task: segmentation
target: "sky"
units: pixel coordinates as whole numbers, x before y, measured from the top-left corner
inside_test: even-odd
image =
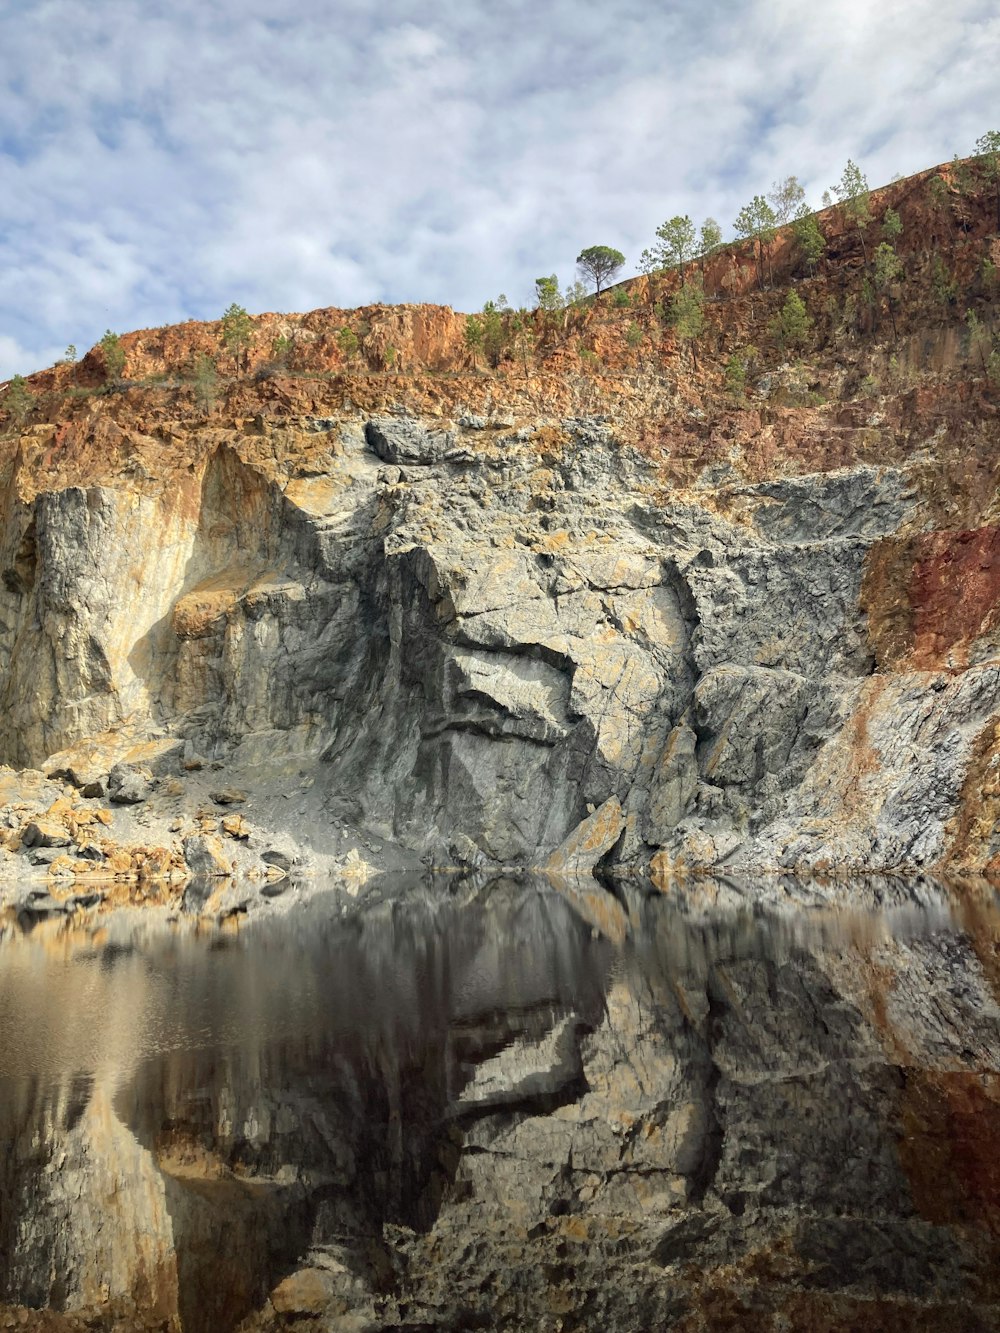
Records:
[[[104,333],[218,316],[233,301],[255,312],[426,300],[472,311],[503,291],[514,305],[531,303],[535,277],[555,272],[566,286],[582,248],[601,243],[621,249],[633,274],[658,225],[676,213],[717,217],[727,238],[741,205],[788,174],[797,174],[815,205],[853,157],[874,186],[973,150],[977,137],[1000,125],[1000,11],[995,0],[530,0],[301,0],[287,8],[268,0],[4,0],[0,7],[0,380],[50,365],[71,342],[83,353]]]

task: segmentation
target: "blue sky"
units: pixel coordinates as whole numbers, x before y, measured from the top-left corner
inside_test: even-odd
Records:
[[[300,1],[286,20],[269,0],[9,0],[0,11],[0,379],[46,366],[72,341],[83,353],[104,332],[217,316],[233,300],[255,312],[424,299],[471,310],[503,290],[515,304],[529,301],[535,276],[555,271],[568,284],[579,249],[596,242],[621,248],[633,273],[658,224],[676,212],[716,216],[727,233],[739,207],[778,178],[795,172],[816,202],[851,156],[874,185],[971,150],[978,135],[999,125],[1000,14],[993,0],[825,0],[726,0],[720,3],[654,3],[650,0],[466,0]]]

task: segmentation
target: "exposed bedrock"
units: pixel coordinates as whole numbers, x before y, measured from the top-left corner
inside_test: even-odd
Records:
[[[913,522],[917,503],[904,470],[863,466],[754,484],[662,493],[648,465],[600,417],[523,425],[433,422],[404,416],[305,420],[297,428],[329,440],[323,467],[290,478],[265,462],[274,429],[261,419],[203,441],[200,458],[170,485],[121,479],[20,497],[8,486],[0,572],[0,748],[7,763],[36,766],[96,734],[176,737],[194,751],[272,785],[293,768],[313,774],[329,815],[439,861],[540,862],[599,810],[586,839],[589,862],[676,864],[916,865],[988,860],[996,850],[967,817],[969,772],[989,766],[1000,675],[990,656],[990,624],[960,630],[974,646],[959,667],[933,610],[935,546],[896,534]]]

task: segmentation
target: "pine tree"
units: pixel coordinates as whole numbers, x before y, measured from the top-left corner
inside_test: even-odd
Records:
[[[782,349],[799,346],[805,342],[812,327],[813,322],[800,296],[794,290],[789,292],[779,314],[772,319],[770,327],[772,333],[781,344]]]
[[[233,302],[222,315],[220,322],[220,340],[226,351],[232,356],[238,374],[242,364],[245,369],[252,343],[254,330],[252,321],[245,308]]]
[[[868,259],[865,238],[865,230],[872,218],[870,203],[870,195],[867,178],[850,158],[844,169],[840,182],[831,188],[844,209],[846,217],[856,228],[861,242],[864,262],[867,267]]]
[[[994,184],[996,192],[997,229],[1000,233],[1000,131],[992,130],[980,137],[976,143],[976,152],[980,159],[985,170],[987,180]]]
[[[478,315],[469,315],[466,319],[464,334],[464,343],[472,358],[473,369],[476,370],[478,355],[483,346],[485,333],[483,321]]]
[[[688,215],[676,215],[657,227],[656,233],[659,243],[653,250],[659,261],[657,266],[661,268],[677,267],[680,273],[681,285],[685,283],[686,263],[695,255],[697,234],[694,223]]]
[[[697,365],[695,346],[705,329],[704,294],[703,282],[700,274],[695,274],[690,282],[680,287],[672,297],[670,312],[671,322],[680,341],[690,345]]]
[[[772,242],[775,236],[776,220],[774,212],[764,196],[758,195],[739,212],[734,224],[737,235],[743,238],[756,241],[759,288],[764,289],[763,270],[764,247]]]
[[[815,274],[816,266],[826,249],[826,241],[821,231],[815,214],[807,214],[796,219],[792,224],[793,235],[808,265],[811,274]]]
[[[613,277],[625,265],[625,256],[614,248],[602,245],[587,247],[577,257],[576,263],[582,274],[595,284],[596,294],[599,295]]]
[[[563,305],[563,300],[560,292],[557,274],[552,274],[546,277],[535,278],[535,291],[537,307],[545,312],[550,313],[560,310]]]
[[[876,249],[874,257],[873,279],[875,291],[886,299],[892,325],[894,340],[898,337],[895,321],[892,297],[892,289],[902,278],[904,274],[903,264],[893,247],[886,241],[881,241]]]
[[[126,362],[126,355],[119,336],[107,329],[98,344],[102,353],[107,381],[116,385],[124,373]]]

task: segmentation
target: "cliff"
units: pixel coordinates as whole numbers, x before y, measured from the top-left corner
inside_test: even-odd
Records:
[[[49,873],[58,903],[87,875],[141,878],[140,897],[169,898],[192,872],[278,874],[289,866],[528,865],[673,874],[686,868],[993,871],[1000,846],[993,822],[1000,794],[1000,573],[998,387],[965,318],[970,308],[991,337],[1000,251],[992,189],[975,160],[906,179],[874,194],[869,252],[889,206],[900,214],[903,278],[868,299],[861,239],[838,208],[820,215],[828,252],[810,275],[787,228],[770,247],[761,291],[752,246],[729,246],[704,262],[706,333],[688,345],[663,318],[678,276],[635,279],[583,306],[531,315],[490,367],[474,363],[464,343],[465,317],[443,307],[379,307],[257,317],[250,351],[227,359],[217,324],[191,324],[125,335],[125,378],[109,383],[100,350],[31,378],[34,406],[0,438],[0,757],[4,762],[4,873]],[[790,289],[802,296],[813,327],[793,356],[769,330]]]

